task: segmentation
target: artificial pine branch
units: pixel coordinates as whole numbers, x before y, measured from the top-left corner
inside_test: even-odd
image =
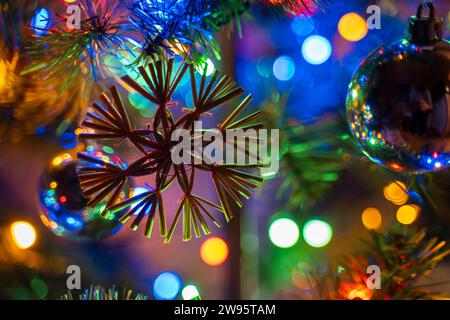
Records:
[[[283,111],[287,100],[287,96],[281,97],[277,94],[273,94],[272,99],[266,102],[262,109],[262,117],[267,128],[280,128],[280,170],[274,179],[282,181],[277,196],[282,199],[289,198],[289,205],[294,209],[299,207],[306,208],[311,206],[336,182],[343,171],[348,167],[350,160],[357,157],[356,148],[343,121],[337,116],[326,116],[307,124],[295,119],[286,118]]]
[[[423,281],[450,252],[445,241],[440,241],[436,238],[426,239],[426,229],[416,230],[412,228],[398,226],[384,232],[371,231],[369,239],[362,241],[362,247],[355,253],[335,264],[329,263],[327,272],[321,272],[318,268],[311,271],[299,271],[309,282],[315,284],[311,288],[315,299],[345,300],[393,300],[446,299],[447,297],[433,289],[431,285],[422,285]],[[381,271],[381,285],[379,289],[372,289],[367,286],[369,275],[366,268],[372,265],[379,266]]]
[[[60,297],[60,300],[149,300],[145,294],[139,293],[134,296],[132,290],[128,290],[124,287],[121,295],[118,290],[116,290],[114,286],[112,288],[106,289],[100,286],[92,286],[88,289],[83,290],[81,294],[78,295],[78,297],[73,295],[72,291],[69,290],[67,293]]]

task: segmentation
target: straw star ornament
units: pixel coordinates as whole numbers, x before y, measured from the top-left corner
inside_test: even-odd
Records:
[[[129,90],[138,93],[156,106],[156,111],[147,128],[139,129],[134,127],[130,120],[120,92],[116,86],[111,87],[110,94],[103,93],[100,98],[100,102],[95,102],[82,125],[89,131],[80,135],[80,140],[112,140],[117,144],[127,140],[139,156],[129,166],[111,163],[82,154],[78,155],[85,164],[79,168],[78,173],[81,185],[85,194],[91,198],[89,205],[93,206],[108,197],[108,203],[104,214],[126,210],[120,220],[124,223],[134,218],[131,227],[134,231],[146,219],[144,231],[147,237],[151,236],[155,218],[159,219],[159,230],[166,243],[170,242],[180,221],[182,221],[183,241],[192,239],[192,231],[196,237],[211,233],[211,222],[218,227],[222,226],[217,215],[222,215],[228,222],[233,216],[233,205],[244,206],[241,197],[249,198],[252,192],[262,181],[256,169],[263,167],[261,159],[253,164],[233,164],[212,162],[204,160],[199,161],[199,152],[188,154],[192,161],[179,164],[174,162],[172,157],[174,148],[177,144],[172,138],[177,129],[182,129],[191,133],[190,142],[194,147],[198,142],[194,128],[197,121],[218,111],[222,113],[229,106],[234,108],[225,119],[217,125],[218,132],[225,137],[227,129],[262,129],[259,111],[243,117],[239,116],[251,100],[251,95],[244,96],[244,91],[229,77],[216,70],[211,77],[206,77],[206,71],[198,80],[194,66],[184,61],[176,67],[173,58],[162,57],[146,66],[139,67],[139,72],[145,84],[141,84],[127,75],[119,81]],[[195,193],[194,188],[201,172],[208,172],[217,192],[218,204]],[[172,222],[168,223],[165,211],[163,194],[173,184],[177,184],[182,193]],[[130,180],[137,177],[146,177],[148,191],[118,203],[117,199],[126,184],[130,184]],[[184,107],[178,102],[173,100],[173,96],[184,76],[188,77],[192,91],[193,108]],[[209,146],[211,142],[202,141],[199,146],[201,150]],[[253,154],[247,144],[242,151],[247,155]],[[237,152],[237,146],[231,143]],[[155,183],[150,186],[150,179]]]

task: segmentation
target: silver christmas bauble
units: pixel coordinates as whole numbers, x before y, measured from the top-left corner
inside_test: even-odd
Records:
[[[382,166],[396,171],[408,173],[423,173],[445,169],[450,166],[450,43],[441,39],[439,34],[431,34],[428,29],[437,31],[441,26],[440,20],[420,17],[412,17],[410,28],[413,33],[390,44],[377,48],[363,61],[351,80],[346,105],[347,117],[352,134],[356,139],[363,153],[374,162]]]

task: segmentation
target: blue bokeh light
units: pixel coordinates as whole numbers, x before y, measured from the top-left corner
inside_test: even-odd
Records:
[[[282,81],[286,81],[290,80],[294,76],[296,67],[294,62],[290,57],[286,56],[282,56],[278,58],[274,61],[273,67],[273,71],[274,75],[277,79]]]
[[[157,300],[174,300],[177,296],[180,291],[182,285],[182,281],[180,277],[176,273],[170,272],[162,272],[155,280],[153,286],[153,294]]]
[[[292,20],[290,25],[292,30],[295,34],[299,36],[304,36],[302,37],[309,35],[314,29],[314,21],[311,19],[297,17],[299,18],[295,18]]]
[[[318,65],[323,63],[327,61],[330,57],[332,53],[332,47],[329,41],[325,38],[317,35],[313,35],[306,38],[302,46],[302,54],[305,60],[309,63],[314,65]]]

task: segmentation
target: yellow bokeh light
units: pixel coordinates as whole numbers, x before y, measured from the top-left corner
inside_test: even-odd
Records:
[[[60,165],[63,161],[63,158],[59,156],[57,157],[55,157],[52,162],[53,165],[56,166]]]
[[[378,209],[371,207],[364,210],[361,217],[363,225],[368,229],[377,229],[381,226],[382,222],[382,217],[381,213]]]
[[[405,184],[403,182],[399,181],[394,181],[385,187],[383,192],[386,199],[393,203],[397,205],[402,205],[406,203],[408,201],[409,197],[407,193],[407,189]]]
[[[17,97],[17,92],[14,90],[15,86],[20,85],[20,78],[16,72],[17,65],[19,61],[19,55],[16,51],[11,59],[6,58],[6,53],[2,46],[0,48],[0,95],[2,98],[3,102],[13,102]]]
[[[30,223],[23,221],[19,221],[11,224],[11,234],[15,244],[21,249],[26,249],[31,247],[35,243],[36,239],[36,232],[34,228]]]
[[[416,220],[418,216],[420,211],[420,207],[416,205],[412,205],[408,204],[410,205],[405,205],[401,207],[397,210],[396,217],[399,222],[406,225],[412,224]]]
[[[368,288],[359,288],[357,289],[353,289],[353,290],[349,292],[348,297],[349,300],[370,300],[370,292]]]
[[[228,247],[224,240],[218,237],[212,237],[203,242],[200,249],[200,255],[202,260],[207,264],[211,266],[218,266],[224,263],[228,256],[229,252]]]
[[[352,12],[344,15],[340,20],[338,26],[338,30],[341,36],[345,39],[349,41],[354,42],[358,41],[364,38],[368,34],[368,29],[366,21],[359,15],[356,13]]]

